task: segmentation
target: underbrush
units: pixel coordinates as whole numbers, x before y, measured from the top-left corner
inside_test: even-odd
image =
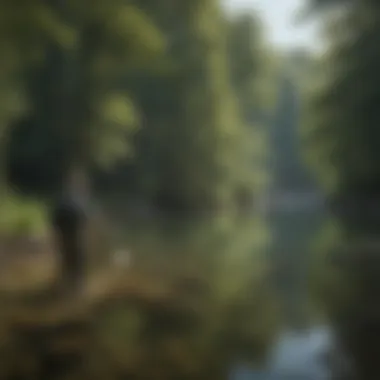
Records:
[[[21,237],[36,238],[42,237],[46,235],[48,230],[48,226],[47,209],[44,203],[15,194],[12,194],[1,200],[0,213],[0,237],[5,238],[17,238]]]

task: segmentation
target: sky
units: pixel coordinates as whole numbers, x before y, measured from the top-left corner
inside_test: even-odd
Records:
[[[272,43],[281,48],[286,48],[307,47],[313,49],[319,44],[317,25],[308,21],[305,25],[296,27],[292,21],[298,9],[300,9],[306,0],[223,0],[226,7],[229,11],[234,12],[249,9],[256,9],[262,17],[265,24],[266,24],[268,37]]]

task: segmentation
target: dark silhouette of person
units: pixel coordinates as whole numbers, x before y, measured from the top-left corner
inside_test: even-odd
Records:
[[[51,218],[61,262],[61,283],[65,289],[78,290],[81,286],[84,279],[85,263],[85,251],[83,234],[88,218],[88,202],[84,182],[77,173],[72,173],[69,178],[68,185],[56,202],[53,208]]]

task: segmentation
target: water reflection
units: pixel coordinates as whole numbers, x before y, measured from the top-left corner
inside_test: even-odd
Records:
[[[232,370],[230,376],[230,380],[325,380],[331,378],[330,356],[333,348],[333,344],[332,333],[328,327],[324,326],[314,326],[302,331],[287,330],[282,332],[274,343],[268,357],[267,364],[263,367],[259,368],[254,368],[243,363],[238,363]]]
[[[183,277],[195,279],[203,285],[203,291],[197,296],[205,301],[206,305],[201,311],[203,321],[193,332],[193,338],[200,334],[207,339],[208,350],[204,354],[205,368],[209,366],[207,362],[211,356],[216,356],[215,360],[226,370],[241,358],[257,364],[263,363],[280,326],[281,318],[279,304],[271,278],[272,274],[270,261],[267,254],[271,236],[268,227],[261,218],[227,217],[182,223],[176,222],[175,228],[171,228],[171,221],[153,224],[138,231],[125,228],[125,234],[121,234],[124,243],[133,254],[133,265],[140,270],[148,270],[150,274],[154,273],[166,281]],[[184,299],[189,296],[183,292]]]
[[[333,345],[331,331],[325,326],[315,326],[304,331],[286,331],[282,333],[274,347],[269,363],[269,371],[279,379],[289,379],[320,380],[329,378],[330,368],[328,358]]]
[[[238,380],[262,378],[325,379],[329,371],[324,357],[328,354],[331,337],[328,328],[320,325],[313,326],[312,318],[302,322],[311,323],[312,327],[301,330],[294,330],[295,323],[288,326],[290,317],[311,318],[305,314],[300,316],[303,304],[307,302],[307,281],[310,259],[310,251],[323,220],[320,210],[311,209],[301,210],[294,210],[290,213],[283,212],[270,216],[263,214],[256,218],[236,218],[230,217],[177,224],[174,229],[169,225],[157,227],[152,226],[149,233],[143,228],[140,238],[125,236],[131,247],[140,265],[146,267],[155,262],[154,268],[170,266],[165,275],[191,272],[203,278],[212,290],[213,307],[209,311],[213,317],[211,325],[220,325],[211,338],[218,342],[214,348],[222,357],[227,354],[222,347],[228,345],[229,378]],[[284,286],[278,288],[279,279],[275,267],[283,265],[287,260],[287,266],[282,266],[294,287],[286,291]],[[273,255],[273,250],[281,246],[283,255]],[[288,315],[289,307],[296,308],[299,312]],[[289,252],[288,257],[284,253],[284,246]],[[163,235],[162,230],[171,232]],[[289,297],[285,300],[283,291]]]

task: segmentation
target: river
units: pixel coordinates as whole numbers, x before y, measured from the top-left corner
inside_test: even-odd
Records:
[[[253,298],[257,296],[257,289],[248,283],[255,283],[260,276],[261,268],[279,257],[280,252],[272,253],[280,245],[293,252],[281,257],[289,260],[290,268],[282,267],[292,279],[294,286],[276,295],[283,301],[285,295],[285,303],[302,302],[307,295],[304,284],[307,276],[308,244],[311,244],[320,224],[315,222],[315,209],[303,212],[301,216],[286,212],[277,217],[282,219],[280,224],[262,214],[255,218],[222,217],[215,220],[206,220],[172,225],[164,222],[142,228],[135,225],[127,234],[122,234],[132,256],[131,262],[138,267],[152,266],[155,270],[160,266],[165,277],[183,270],[200,272],[213,282],[214,294],[219,293],[225,302],[235,302],[233,297],[240,298],[245,291]],[[324,326],[317,325],[311,328],[297,332],[289,328],[277,333],[269,350],[269,356],[265,370],[255,371],[240,363],[235,365],[230,374],[230,380],[279,379],[320,380],[328,378],[328,372],[324,358],[331,340],[329,330]],[[262,339],[266,339],[265,334],[270,335],[269,331],[277,322],[271,319],[281,318],[282,311],[273,313],[269,319],[263,310],[262,315],[256,313],[251,317],[259,330],[255,332]],[[280,233],[273,234],[274,230],[290,227],[294,227],[286,235],[283,242]],[[268,284],[265,279],[263,283],[257,282],[262,288],[261,294],[265,294]],[[289,290],[298,294],[294,297],[289,297]],[[298,228],[300,223],[297,219],[302,219],[302,228]],[[275,280],[274,289],[279,289]],[[245,313],[243,308],[240,314]]]
[[[272,348],[267,365],[259,370],[256,370],[242,364],[238,364],[231,373],[230,380],[325,380],[330,378],[330,371],[328,367],[327,356],[332,345],[332,335],[328,328],[322,325],[309,328],[303,331],[285,331],[280,334],[276,342]]]

